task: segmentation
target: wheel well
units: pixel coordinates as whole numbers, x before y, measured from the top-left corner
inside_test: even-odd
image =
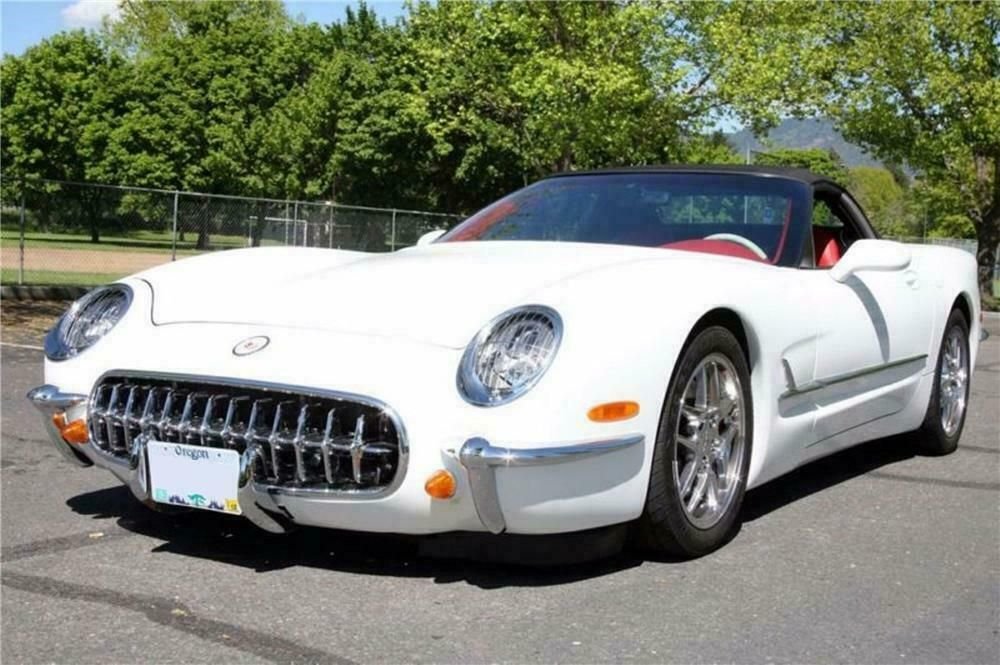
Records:
[[[752,372],[753,365],[750,354],[748,339],[743,321],[737,313],[727,308],[717,308],[706,313],[695,323],[689,336],[689,340],[702,330],[712,326],[721,326],[730,331],[736,338],[742,350],[748,366]]]
[[[952,310],[958,310],[962,313],[966,320],[967,325],[971,330],[973,323],[970,304],[966,295],[962,292],[956,299],[952,306]]]

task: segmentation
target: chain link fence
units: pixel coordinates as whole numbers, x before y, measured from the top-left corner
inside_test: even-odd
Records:
[[[0,214],[0,268],[3,284],[58,285],[96,285],[185,256],[234,248],[284,245],[387,252],[413,245],[422,234],[438,228],[450,228],[462,220],[460,216],[410,210],[339,205],[331,202],[281,200],[43,180],[6,190]]]
[[[387,252],[413,245],[422,234],[437,228],[449,228],[461,221],[461,216],[409,210],[340,205],[328,202],[281,200],[44,180],[32,181],[22,187],[6,187],[0,212],[0,268],[3,284],[58,285],[97,285],[185,256],[233,248],[283,245]],[[945,238],[895,237],[896,241],[953,246],[975,254],[976,240]],[[995,292],[1000,298],[1000,264],[994,268]]]

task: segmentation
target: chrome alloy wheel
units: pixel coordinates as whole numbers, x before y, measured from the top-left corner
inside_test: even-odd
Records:
[[[965,348],[962,329],[954,326],[948,333],[942,349],[942,358],[939,381],[939,408],[941,427],[946,436],[952,437],[959,428],[966,407],[968,383],[968,354]]]
[[[686,516],[693,525],[701,529],[709,529],[723,518],[737,493],[745,448],[745,413],[742,387],[736,369],[727,357],[718,353],[712,353],[702,359],[692,374],[682,394],[678,419],[673,467],[674,480]]]

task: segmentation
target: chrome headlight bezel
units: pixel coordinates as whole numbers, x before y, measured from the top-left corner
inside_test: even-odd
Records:
[[[131,306],[133,299],[133,291],[128,285],[117,283],[91,290],[72,304],[46,336],[44,346],[46,357],[52,361],[61,361],[73,358],[92,346],[105,336],[125,317]],[[91,327],[100,323],[104,328],[99,334],[86,336],[80,326]],[[117,307],[109,308],[107,301],[108,297],[116,297],[118,301]]]
[[[480,330],[467,346],[460,362],[457,377],[457,388],[464,400],[476,406],[491,407],[510,403],[528,392],[539,382],[553,362],[561,343],[563,335],[563,323],[559,314],[553,308],[542,305],[525,305],[508,310],[495,317]],[[503,332],[507,326],[522,323],[530,317],[548,322],[551,330],[551,340],[548,344],[545,356],[540,359],[538,368],[529,379],[517,385],[516,389],[504,395],[499,395],[487,386],[477,372],[478,361],[488,342],[496,335]]]

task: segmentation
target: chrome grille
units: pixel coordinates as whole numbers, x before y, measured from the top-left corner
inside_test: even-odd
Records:
[[[278,486],[350,491],[382,489],[392,484],[405,460],[405,447],[399,423],[384,405],[358,396],[305,391],[265,385],[136,376],[104,376],[92,392],[87,416],[92,444],[108,455],[127,460],[134,439],[141,435],[159,441],[237,450],[241,455],[250,445],[256,448],[253,473],[255,482]]]

